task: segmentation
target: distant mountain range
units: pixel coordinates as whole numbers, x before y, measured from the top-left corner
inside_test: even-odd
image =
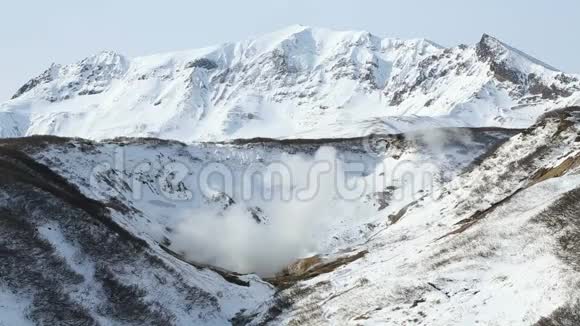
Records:
[[[561,72],[488,35],[483,35],[480,42],[472,46],[461,45],[447,49],[425,39],[407,40],[383,38],[361,31],[339,31],[301,26],[291,26],[282,30],[253,39],[200,49],[130,59],[114,52],[106,51],[69,65],[53,65],[21,87],[10,100],[0,105],[0,137],[10,137],[43,134],[101,139],[119,136],[145,136],[189,141],[200,140],[220,140],[261,136],[280,138],[320,138],[359,136],[371,133],[393,133],[432,127],[469,126],[528,127],[544,111],[580,102],[580,82],[578,76]]]

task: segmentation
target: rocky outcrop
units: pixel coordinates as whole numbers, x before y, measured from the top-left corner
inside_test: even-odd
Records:
[[[104,92],[113,80],[120,78],[128,68],[128,63],[127,59],[120,55],[110,51],[104,51],[100,53],[86,58],[74,64],[62,66],[54,64],[47,70],[37,77],[32,79],[24,85],[13,95],[12,99],[16,99],[33,90],[37,91],[38,95],[45,100],[52,102],[67,100],[75,96],[92,95],[98,94]],[[53,82],[57,83],[51,87],[47,87],[43,89],[39,89],[43,85]]]

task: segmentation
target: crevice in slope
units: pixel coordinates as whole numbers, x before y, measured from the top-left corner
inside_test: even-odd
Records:
[[[160,248],[172,256],[194,267],[199,270],[208,269],[216,273],[222,277],[226,281],[230,283],[245,287],[250,287],[250,282],[242,280],[239,276],[242,276],[243,274],[232,272],[219,267],[213,266],[206,264],[198,263],[187,260],[184,256],[173,251],[163,244],[159,244]]]
[[[345,255],[325,261],[321,258],[316,256],[300,260],[290,266],[273,278],[266,278],[265,280],[280,289],[286,289],[301,281],[308,280],[323,274],[329,273],[344,265],[346,265],[364,257],[368,252],[366,249],[353,255]]]
[[[501,200],[493,204],[486,209],[477,211],[469,217],[458,222],[454,225],[461,225],[458,228],[436,239],[435,241],[438,241],[452,235],[454,235],[462,233],[493,212],[499,207],[506,203],[526,188],[520,188],[515,191]]]

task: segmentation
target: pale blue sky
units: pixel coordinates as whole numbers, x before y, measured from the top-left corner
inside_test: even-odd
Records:
[[[260,0],[228,1],[222,0],[200,1],[170,0],[160,1],[106,0],[92,1],[54,0],[50,1],[4,0],[0,5],[0,101],[9,98],[20,85],[49,66],[51,62],[70,63],[101,50],[108,49],[130,56],[134,56],[206,46],[227,41],[235,41],[281,28],[293,24],[299,24],[340,29],[366,30],[378,35],[405,38],[425,37],[445,46],[477,42],[482,33],[486,32],[564,71],[580,73],[580,0],[489,0],[485,1],[441,0],[372,1],[368,0]]]

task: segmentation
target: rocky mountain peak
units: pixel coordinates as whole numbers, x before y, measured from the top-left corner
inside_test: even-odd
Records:
[[[127,71],[129,64],[129,60],[117,53],[112,51],[102,51],[72,64],[61,66],[63,65],[52,64],[51,67],[38,76],[32,79],[20,88],[11,99],[19,98],[35,89],[34,93],[29,96],[38,96],[50,102],[55,102],[69,99],[77,95],[91,95],[100,93],[104,91],[113,79],[119,78]],[[38,87],[42,85],[47,87]],[[54,85],[46,85],[50,83]]]
[[[559,72],[558,69],[539,60],[503,42],[497,38],[487,34],[483,34],[482,38],[476,45],[476,51],[479,58],[483,61],[491,61],[499,64],[500,62],[510,64],[520,69],[525,68],[524,65],[535,67],[537,67],[551,71]]]
[[[113,51],[109,50],[103,50],[96,54],[88,57],[82,60],[77,64],[81,65],[106,66],[116,66],[123,67],[127,65],[128,61],[126,57]]]
[[[25,93],[31,90],[39,85],[47,83],[52,81],[58,73],[59,68],[60,70],[60,65],[53,63],[52,62],[51,66],[38,76],[33,78],[26,83],[17,90],[15,94],[10,99],[15,99],[19,97]]]

